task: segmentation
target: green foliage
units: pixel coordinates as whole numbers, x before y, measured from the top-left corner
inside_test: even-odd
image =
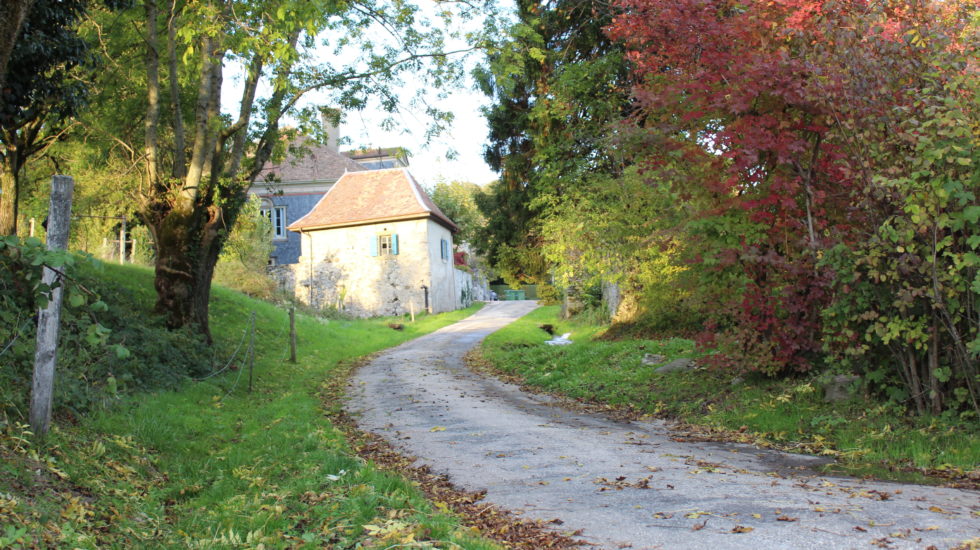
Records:
[[[267,273],[269,257],[273,250],[271,221],[261,212],[261,199],[253,195],[243,206],[238,219],[229,234],[215,268],[214,281],[250,296],[268,300],[272,298],[277,290],[276,285]]]
[[[429,195],[433,201],[460,229],[454,240],[458,242],[475,243],[479,231],[486,223],[484,216],[477,207],[476,198],[481,192],[481,188],[475,183],[454,181],[452,182],[439,182],[429,191]]]
[[[840,245],[827,253],[822,262],[836,273],[834,284],[836,299],[824,312],[825,347],[839,368],[863,374],[881,394],[920,413],[962,412],[973,419],[980,411],[980,373],[977,344],[980,336],[977,301],[980,297],[978,247],[980,243],[980,210],[977,135],[980,124],[980,83],[962,72],[968,53],[947,49],[949,29],[922,25],[908,32],[919,48],[914,56],[935,69],[888,83],[903,94],[890,112],[881,112],[877,120],[893,128],[888,138],[869,141],[864,154],[880,168],[865,190],[866,208],[873,209],[878,220],[865,240]]]
[[[677,223],[673,195],[634,167],[617,176],[595,175],[584,178],[580,185],[566,193],[564,199],[542,208],[545,214],[541,229],[547,238],[541,250],[553,268],[554,282],[561,287],[595,288],[604,283],[618,284],[622,300],[612,321],[626,325],[641,325],[644,329],[655,332],[693,332],[700,326],[701,316],[691,287],[694,282],[678,256],[679,246],[667,229]]]
[[[149,274],[145,269],[116,267],[107,270],[89,257],[80,262],[76,256],[61,252],[49,252],[36,238],[18,242],[15,237],[6,237],[0,244],[0,282],[4,290],[0,299],[0,338],[4,368],[0,373],[0,407],[2,413],[15,420],[26,419],[34,361],[36,322],[34,318],[37,309],[46,303],[50,291],[40,282],[41,265],[53,266],[69,276],[64,280],[65,303],[62,315],[53,409],[55,416],[79,416],[108,405],[120,396],[139,391],[177,387],[188,377],[206,372],[210,367],[210,356],[199,335],[186,331],[167,331],[159,317],[145,315],[150,306],[145,296],[139,297],[118,286],[121,279],[132,278],[145,281]]]
[[[483,92],[495,102],[486,112],[490,133],[484,156],[491,167],[501,172],[501,179],[476,201],[488,221],[476,243],[508,284],[547,282],[552,267],[540,249],[552,236],[541,228],[541,221],[549,217],[548,206],[562,204],[574,190],[593,175],[616,174],[624,164],[604,139],[613,123],[619,121],[628,105],[625,62],[621,48],[611,43],[601,31],[611,20],[609,5],[594,2],[562,1],[545,5],[521,0],[517,6],[517,21],[488,52],[486,65],[475,72]]]

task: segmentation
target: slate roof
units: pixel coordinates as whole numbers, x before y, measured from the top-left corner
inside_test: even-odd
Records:
[[[337,152],[326,145],[309,142],[305,154],[288,154],[286,159],[277,164],[266,163],[256,180],[256,184],[267,181],[271,177],[285,184],[296,182],[332,182],[337,180],[346,172],[362,171],[366,169],[354,160]]]
[[[339,179],[307,215],[292,223],[287,229],[294,231],[340,227],[430,217],[453,232],[458,231],[458,227],[437,207],[405,168],[394,168],[368,171],[348,172]]]

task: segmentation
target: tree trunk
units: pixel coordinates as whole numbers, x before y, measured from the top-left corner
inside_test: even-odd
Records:
[[[157,258],[155,268],[155,288],[157,293],[156,312],[167,315],[167,326],[174,329],[195,324],[210,345],[212,339],[209,327],[209,304],[211,280],[223,240],[225,222],[220,209],[213,206],[206,209],[204,215],[174,209],[157,224],[154,231],[157,244]]]
[[[907,351],[907,366],[911,383],[910,389],[917,412],[920,416],[924,414],[926,410],[925,401],[923,397],[924,391],[920,379],[918,362],[914,350],[910,348]]]
[[[160,113],[160,107],[159,100],[160,96],[158,47],[157,32],[157,17],[158,13],[156,0],[146,0],[144,4],[147,25],[145,63],[147,82],[147,111],[144,123],[145,134],[144,147],[146,162],[147,176],[151,189],[155,189],[160,183],[159,174],[158,145],[158,129]]]
[[[0,235],[15,235],[17,230],[18,200],[19,191],[18,178],[18,170],[8,161],[0,162]]]
[[[942,413],[943,401],[943,397],[941,389],[941,384],[937,376],[937,372],[940,367],[939,362],[939,351],[938,320],[935,314],[933,314],[933,321],[931,329],[931,337],[928,352],[928,375],[930,390],[930,396],[931,410],[932,414],[938,415]]]
[[[6,86],[6,80],[7,66],[21,29],[22,25],[35,0],[3,0],[0,4],[0,91]],[[0,94],[0,105],[2,105],[2,94]]]

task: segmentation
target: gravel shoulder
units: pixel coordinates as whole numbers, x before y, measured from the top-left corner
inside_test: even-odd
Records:
[[[811,471],[823,458],[783,453],[739,444],[674,441],[669,426],[659,421],[623,422],[565,409],[549,396],[524,393],[516,386],[470,372],[464,365],[463,356],[489,334],[536,308],[534,302],[491,302],[474,316],[385,352],[357,371],[350,385],[348,407],[360,428],[377,434],[468,491],[486,490],[486,501],[535,519],[551,521],[563,532],[580,532],[579,537],[601,548],[739,549],[778,548],[951,548],[971,539],[980,544],[980,492],[822,476]]]

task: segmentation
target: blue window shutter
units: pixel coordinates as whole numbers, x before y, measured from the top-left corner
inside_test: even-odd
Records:
[[[399,253],[399,246],[398,235],[393,233],[392,238],[392,254],[394,255],[398,255]]]
[[[369,244],[370,256],[374,257],[378,256],[378,237],[372,234],[369,238]]]
[[[441,239],[440,242],[441,248],[440,246],[441,258],[444,260],[448,258],[448,243],[445,239]]]

